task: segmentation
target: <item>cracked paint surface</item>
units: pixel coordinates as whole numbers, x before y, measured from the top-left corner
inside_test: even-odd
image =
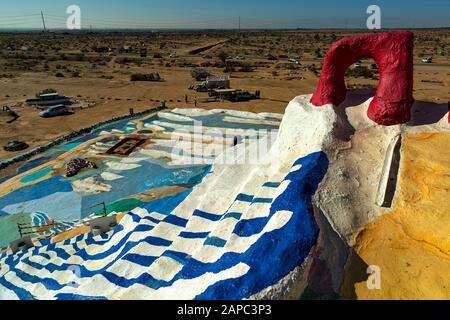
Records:
[[[392,210],[368,226],[355,236],[355,253],[368,265],[378,265],[381,269],[381,290],[368,290],[366,282],[357,282],[354,289],[358,299],[450,299],[450,202],[448,198],[450,187],[450,133],[421,133],[405,135],[403,143],[399,182]],[[355,275],[346,278],[348,288],[349,283]]]

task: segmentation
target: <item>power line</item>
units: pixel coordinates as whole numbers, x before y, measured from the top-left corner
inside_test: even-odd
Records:
[[[17,18],[29,17],[34,16],[39,16],[41,15],[37,13],[37,14],[22,15],[14,16],[4,16],[0,17],[0,20],[14,18],[12,19]]]
[[[42,11],[41,10],[41,15],[44,29],[44,33],[46,33],[47,32],[45,22],[44,16]]]

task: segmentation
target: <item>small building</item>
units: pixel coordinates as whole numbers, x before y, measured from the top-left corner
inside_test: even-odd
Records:
[[[206,79],[206,87],[209,89],[229,89],[230,87],[230,76],[228,75],[223,75],[221,76],[208,76]]]
[[[46,106],[50,106],[54,105],[63,104],[65,105],[70,104],[70,98],[63,95],[59,95],[56,91],[52,93],[40,94],[38,98],[36,99],[29,99],[25,102],[29,105]]]
[[[120,53],[132,53],[133,49],[131,46],[125,45],[126,46],[122,46],[120,49]]]

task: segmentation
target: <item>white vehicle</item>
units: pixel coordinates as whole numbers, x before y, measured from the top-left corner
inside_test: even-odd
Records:
[[[354,66],[356,68],[363,66],[362,65],[362,61],[359,61],[355,63]]]
[[[423,59],[422,57],[422,62],[425,63],[432,63],[432,57],[424,57]]]
[[[69,113],[69,109],[64,105],[60,104],[61,105],[57,105],[51,106],[47,109],[39,113],[39,116],[44,117],[44,118],[57,116],[61,115],[65,115]]]
[[[174,52],[170,54],[169,58],[173,59],[177,58],[177,54],[178,53]]]
[[[291,58],[290,57],[289,61],[295,63],[295,64],[299,64],[299,61],[297,59]]]

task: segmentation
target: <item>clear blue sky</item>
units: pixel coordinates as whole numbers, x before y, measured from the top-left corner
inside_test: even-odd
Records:
[[[74,3],[81,8],[83,28],[138,28],[142,27],[163,28],[237,28],[239,15],[242,28],[296,28],[300,27],[313,28],[364,28],[368,15],[365,11],[370,4],[380,5],[382,12],[382,27],[388,28],[405,27],[450,27],[450,0],[386,0],[380,1],[350,0],[331,1],[327,0],[162,0],[69,0],[0,0],[0,28],[28,28],[41,27],[39,12],[43,10],[49,28],[65,28],[66,8]]]

